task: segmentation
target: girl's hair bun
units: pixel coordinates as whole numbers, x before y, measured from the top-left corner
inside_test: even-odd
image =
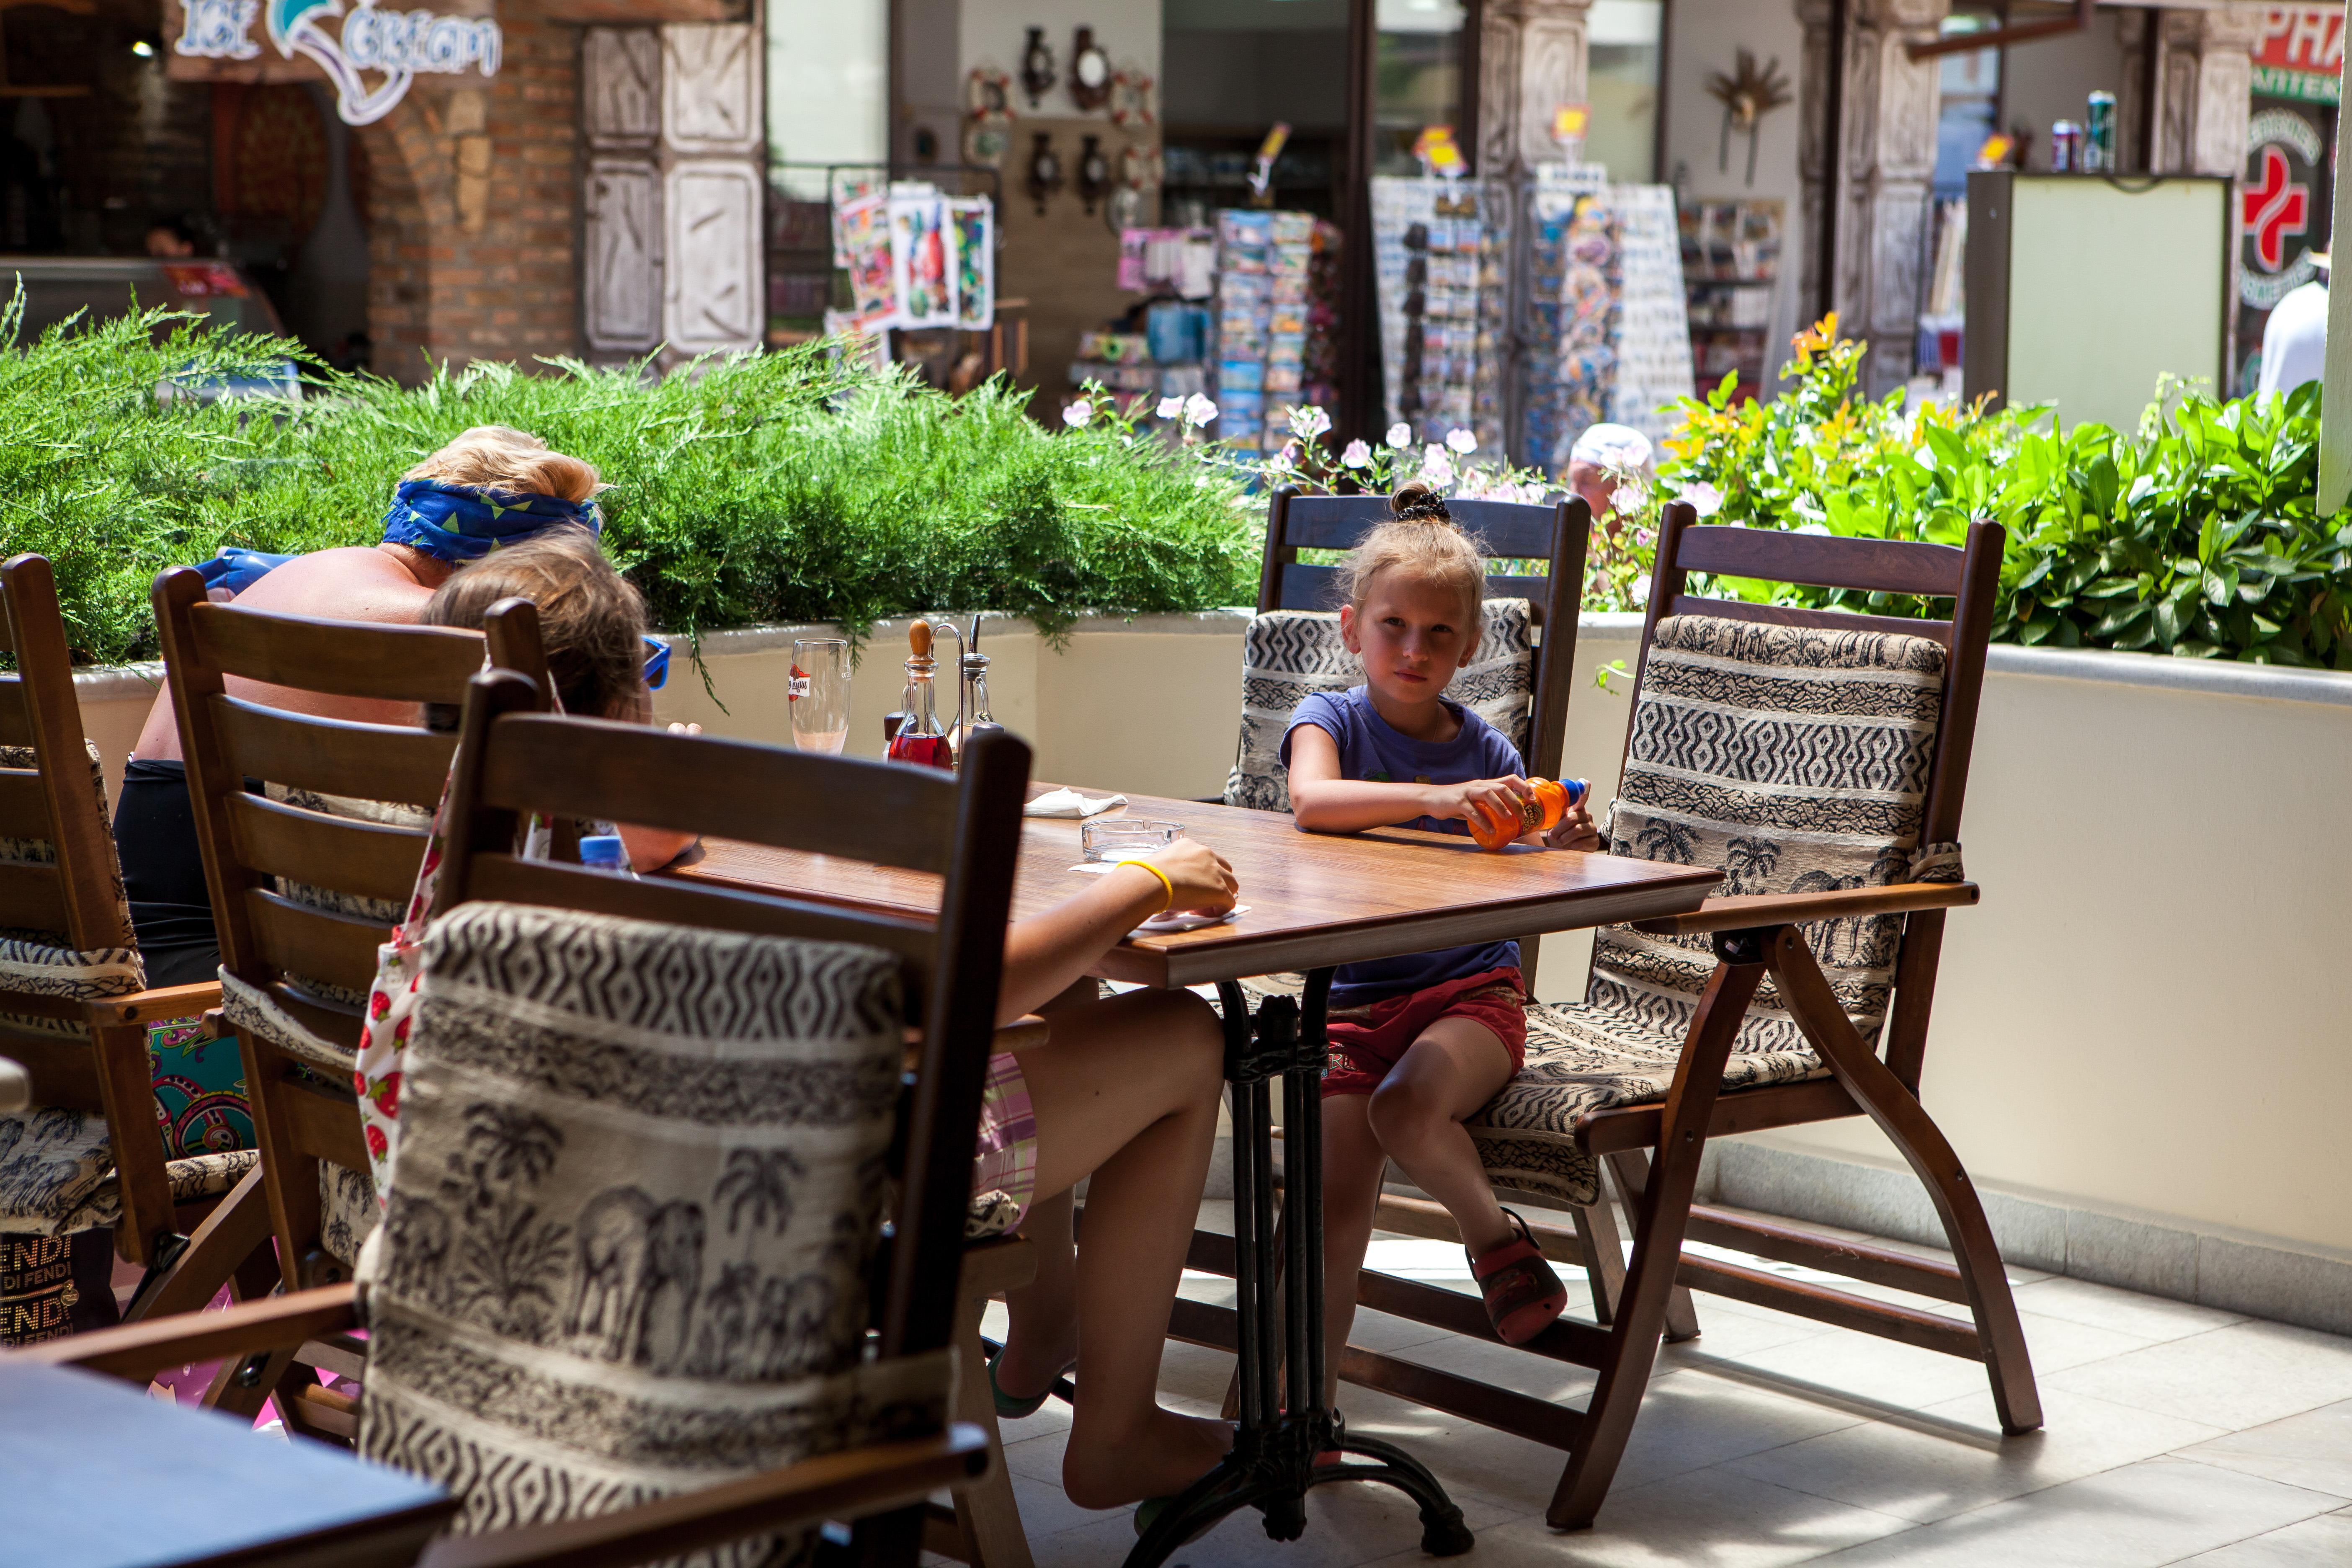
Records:
[[[1391,498],[1391,512],[1398,520],[1451,523],[1453,520],[1442,496],[1434,487],[1424,481],[1413,480],[1400,487]]]

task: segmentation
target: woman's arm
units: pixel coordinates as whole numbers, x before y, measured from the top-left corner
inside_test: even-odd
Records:
[[[1530,793],[1523,779],[1514,776],[1447,784],[1423,784],[1349,780],[1341,777],[1339,750],[1329,732],[1311,724],[1300,724],[1289,732],[1289,790],[1294,820],[1303,830],[1330,833],[1352,832],[1425,816],[1469,821],[1475,805],[1483,802],[1498,816],[1516,813],[1518,796]]]
[[[1204,846],[1188,839],[1177,841],[1148,858],[1168,877],[1168,884],[1139,866],[1123,865],[1094,879],[1094,884],[1040,915],[1012,923],[1007,932],[998,1017],[1000,1025],[1038,1009],[1078,979],[1127,932],[1154,914],[1170,908],[1219,911],[1232,907],[1238,886],[1229,865]]]

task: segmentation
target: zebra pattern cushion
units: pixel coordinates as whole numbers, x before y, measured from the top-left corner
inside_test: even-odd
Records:
[[[877,949],[723,933],[519,906],[472,903],[439,920],[427,937],[401,1099],[402,1138],[383,1219],[362,1257],[372,1344],[358,1436],[361,1453],[446,1485],[465,1500],[455,1528],[467,1533],[607,1512],[945,1417],[949,1358],[861,1365],[867,1265],[878,1237],[903,1047],[898,961]],[[795,1561],[803,1542],[770,1537],[697,1554],[685,1562],[730,1565]]]
[[[1278,610],[1255,616],[1245,634],[1241,733],[1237,757],[1223,796],[1225,805],[1270,811],[1289,811],[1286,770],[1279,759],[1282,741],[1297,706],[1314,692],[1345,690],[1363,681],[1360,661],[1341,642],[1336,612]],[[1529,605],[1524,599],[1486,600],[1478,657],[1447,687],[1447,697],[1475,711],[1527,753],[1534,677],[1534,638]]]
[[[101,1112],[47,1108],[0,1119],[0,1234],[67,1235],[114,1226],[121,1217],[121,1197],[106,1120]],[[176,1205],[222,1195],[258,1163],[258,1152],[236,1149],[169,1161],[165,1168],[172,1201]]]
[[[1674,616],[1659,622],[1647,663],[1622,784],[1607,829],[1612,854],[1723,868],[1723,895],[1798,893],[1959,876],[1958,846],[1917,843],[1940,710],[1946,648],[1925,637],[1781,626],[1703,616]],[[1592,976],[1582,1005],[1530,1007],[1528,1063],[1514,1081],[1468,1124],[1488,1172],[1501,1184],[1582,1205],[1598,1195],[1593,1161],[1574,1144],[1576,1121],[1600,1109],[1664,1099],[1701,992],[1717,964],[1706,937],[1654,937],[1620,925],[1596,932]],[[1802,930],[1834,994],[1865,1042],[1874,1042],[1885,1018],[1901,927],[1899,916],[1817,922]],[[1824,1071],[1768,976],[1748,1013],[1723,1079],[1726,1089],[1796,1080]]]

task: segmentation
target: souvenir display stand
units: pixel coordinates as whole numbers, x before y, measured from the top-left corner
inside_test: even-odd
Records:
[[[1333,353],[1336,342],[1339,229],[1308,213],[1231,208],[1218,213],[1213,395],[1220,409],[1215,435],[1276,451],[1289,439],[1288,409],[1308,404],[1330,409],[1336,400]]]
[[[1680,242],[1693,359],[1698,385],[1711,390],[1727,373],[1738,374],[1738,397],[1766,397],[1771,354],[1770,330],[1780,294],[1786,205],[1779,199],[1698,200],[1683,205],[1679,212]]]

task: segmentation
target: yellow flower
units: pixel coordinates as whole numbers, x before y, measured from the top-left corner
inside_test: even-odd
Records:
[[[1833,347],[1837,340],[1838,314],[1833,310],[1826,314],[1809,331],[1800,332],[1792,340],[1792,348],[1801,354],[1825,351]]]

